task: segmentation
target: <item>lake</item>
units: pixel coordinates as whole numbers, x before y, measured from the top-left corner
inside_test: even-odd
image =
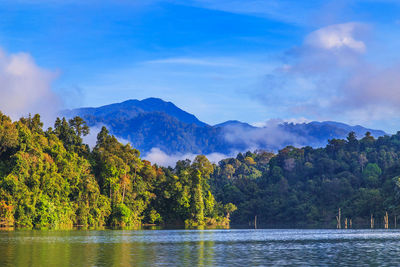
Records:
[[[400,264],[400,230],[299,230],[231,229],[227,230],[111,230],[30,231],[26,230],[14,231],[0,231],[0,266],[4,267],[11,266],[258,266],[281,265],[321,266],[366,265],[392,266]]]

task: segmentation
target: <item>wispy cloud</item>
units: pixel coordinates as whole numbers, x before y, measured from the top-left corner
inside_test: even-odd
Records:
[[[152,60],[144,62],[144,64],[166,64],[187,65],[201,66],[220,67],[237,67],[238,65],[233,63],[228,60],[211,58],[207,59],[206,57],[205,59],[199,58],[194,58],[186,57],[188,58],[181,57],[177,57],[179,58],[168,58],[164,59]]]
[[[248,0],[244,1],[238,0],[221,0],[217,1],[211,0],[171,0],[168,2],[181,3],[179,4],[189,5],[232,13],[264,17],[284,22],[298,24],[305,24],[308,20],[314,10],[324,4],[324,1],[317,0],[307,1],[302,1],[300,2],[288,0],[271,0],[267,1],[259,0]]]
[[[183,109],[195,114],[201,119],[212,125],[230,119],[243,119],[237,116],[237,106],[245,109],[247,113],[243,113],[243,118],[250,114],[258,115],[252,119],[262,120],[266,117],[260,113],[264,110],[262,105],[248,97],[248,88],[267,72],[271,71],[274,67],[274,63],[266,61],[261,55],[251,57],[247,56],[239,57],[214,57],[210,56],[162,58],[141,62],[126,68],[116,69],[106,73],[100,73],[91,80],[82,83],[81,87],[92,93],[85,94],[87,99],[95,100],[107,94],[111,90],[115,90],[114,98],[99,104],[106,104],[113,101],[118,101],[128,98],[134,98],[138,99],[155,96],[174,103]]]
[[[301,123],[307,123],[311,122],[311,120],[307,118],[303,117],[299,117],[299,118],[278,119],[271,119],[267,121],[264,121],[251,123],[252,126],[259,127],[266,127],[272,122],[276,122],[273,124],[290,123],[298,124]]]

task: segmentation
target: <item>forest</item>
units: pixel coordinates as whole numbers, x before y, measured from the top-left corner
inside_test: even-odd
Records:
[[[133,227],[148,224],[184,226],[188,227],[209,226],[228,226],[230,214],[237,209],[233,204],[217,202],[210,190],[209,180],[214,167],[205,156],[198,156],[192,161],[179,161],[174,168],[161,168],[141,159],[139,151],[128,145],[122,144],[103,127],[97,137],[96,145],[92,150],[81,139],[91,131],[81,117],[75,117],[71,119],[57,118],[53,128],[44,129],[39,115],[30,116],[14,122],[7,116],[0,112],[0,223],[2,227],[68,229],[76,226],[85,227],[107,226],[112,227]]]
[[[397,216],[400,212],[400,132],[394,135],[375,138],[368,132],[360,139],[351,131],[346,139],[330,139],[325,148],[297,147],[288,146],[275,153],[263,151],[240,153],[234,158],[227,158],[214,165],[203,155],[197,156],[193,161],[185,160],[178,161],[175,167],[161,167],[140,158],[140,152],[129,144],[122,144],[104,126],[99,133],[96,145],[92,148],[83,143],[83,137],[89,134],[90,129],[82,118],[76,117],[71,119],[57,118],[53,127],[44,130],[39,114],[14,121],[0,112],[0,223],[2,227],[63,229],[75,227],[122,227],[152,225],[197,227],[202,226],[216,226],[227,227],[231,224],[252,227],[256,224],[266,227],[323,227],[330,228],[342,226],[348,221],[352,227],[370,227],[372,220],[374,227],[382,227],[385,221],[393,227],[397,225]],[[337,219],[339,208],[341,215],[340,224]]]
[[[296,227],[300,228],[315,227],[333,228],[340,227],[345,228],[346,220],[354,228],[384,227],[386,218],[390,228],[397,227],[397,217],[400,213],[400,132],[391,136],[386,135],[375,139],[368,131],[362,138],[358,139],[354,132],[350,132],[346,139],[330,139],[325,148],[315,148],[309,147],[297,148],[290,146],[284,148],[275,154],[262,151],[239,153],[236,158],[223,159],[215,169],[210,182],[214,194],[217,200],[224,202],[231,202],[238,207],[238,211],[232,215],[232,220],[235,224],[254,225],[255,216],[257,216],[258,223],[267,227]],[[340,224],[338,223],[339,209],[341,214]]]

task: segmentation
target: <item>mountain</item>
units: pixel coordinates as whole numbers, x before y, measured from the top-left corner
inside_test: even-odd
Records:
[[[246,123],[245,123],[235,120],[231,120],[218,124],[214,125],[214,127],[228,128],[229,127],[240,127],[248,129],[253,129],[258,128]]]
[[[112,104],[95,108],[90,107],[63,111],[61,115],[67,117],[80,116],[86,120],[90,127],[106,125],[112,134],[130,141],[134,147],[145,153],[156,147],[169,154],[176,153],[193,153],[197,154],[206,153],[210,153],[214,151],[224,151],[230,148],[225,145],[221,131],[221,129],[211,126],[199,120],[193,115],[180,109],[170,102],[167,102],[157,98],[148,98],[143,100],[130,100],[119,103]]]
[[[95,108],[89,107],[63,111],[61,115],[67,117],[80,116],[86,120],[89,126],[99,126],[106,125],[112,134],[129,141],[137,148],[145,154],[153,148],[158,148],[169,154],[182,154],[186,153],[201,154],[207,154],[215,152],[227,154],[248,150],[262,149],[275,151],[288,145],[321,147],[326,145],[328,139],[337,138],[345,138],[349,132],[354,131],[358,137],[362,137],[368,130],[375,137],[386,135],[384,131],[368,129],[358,125],[354,126],[332,121],[303,123],[299,124],[289,123],[271,123],[263,127],[256,127],[246,123],[234,120],[228,121],[212,126],[201,121],[191,114],[179,108],[172,103],[156,98],[149,98],[142,100],[130,100],[120,103],[112,104]]]
[[[329,139],[338,138],[342,139],[346,138],[349,132],[355,132],[357,137],[363,137],[366,132],[370,132],[372,136],[377,137],[387,135],[384,131],[365,128],[359,125],[353,126],[348,125],[343,123],[330,121],[320,122],[314,121],[309,123],[303,123],[299,124],[287,123],[282,124],[281,126],[284,132],[289,132],[298,136],[303,136],[307,138],[308,145],[315,147],[324,146]]]
[[[365,134],[367,130],[368,131],[375,137],[382,136],[386,134],[384,131],[380,130],[369,129],[359,125],[353,126],[338,122],[330,121],[320,122],[315,121],[308,123],[308,125],[315,128],[319,127],[336,128],[338,132],[336,133],[344,135],[343,134],[347,135],[348,133],[352,131],[356,133],[356,135],[361,136]]]
[[[158,98],[148,98],[143,100],[128,100],[121,103],[117,103],[103,106],[96,108],[88,107],[90,108],[82,108],[64,111],[64,115],[70,117],[76,115],[97,118],[104,118],[106,119],[110,117],[118,118],[118,120],[128,120],[137,117],[139,114],[157,112],[164,113],[186,124],[194,124],[202,127],[207,125],[207,124],[198,120],[195,116],[176,107],[173,103],[164,101]]]

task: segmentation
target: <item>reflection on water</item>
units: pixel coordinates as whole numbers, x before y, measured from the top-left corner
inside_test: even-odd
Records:
[[[294,264],[307,266],[314,265],[383,265],[392,266],[400,264],[400,231],[395,230],[246,230],[147,230],[138,231],[114,230],[92,231],[79,230],[73,231],[0,231],[0,266],[248,266],[289,265]]]

